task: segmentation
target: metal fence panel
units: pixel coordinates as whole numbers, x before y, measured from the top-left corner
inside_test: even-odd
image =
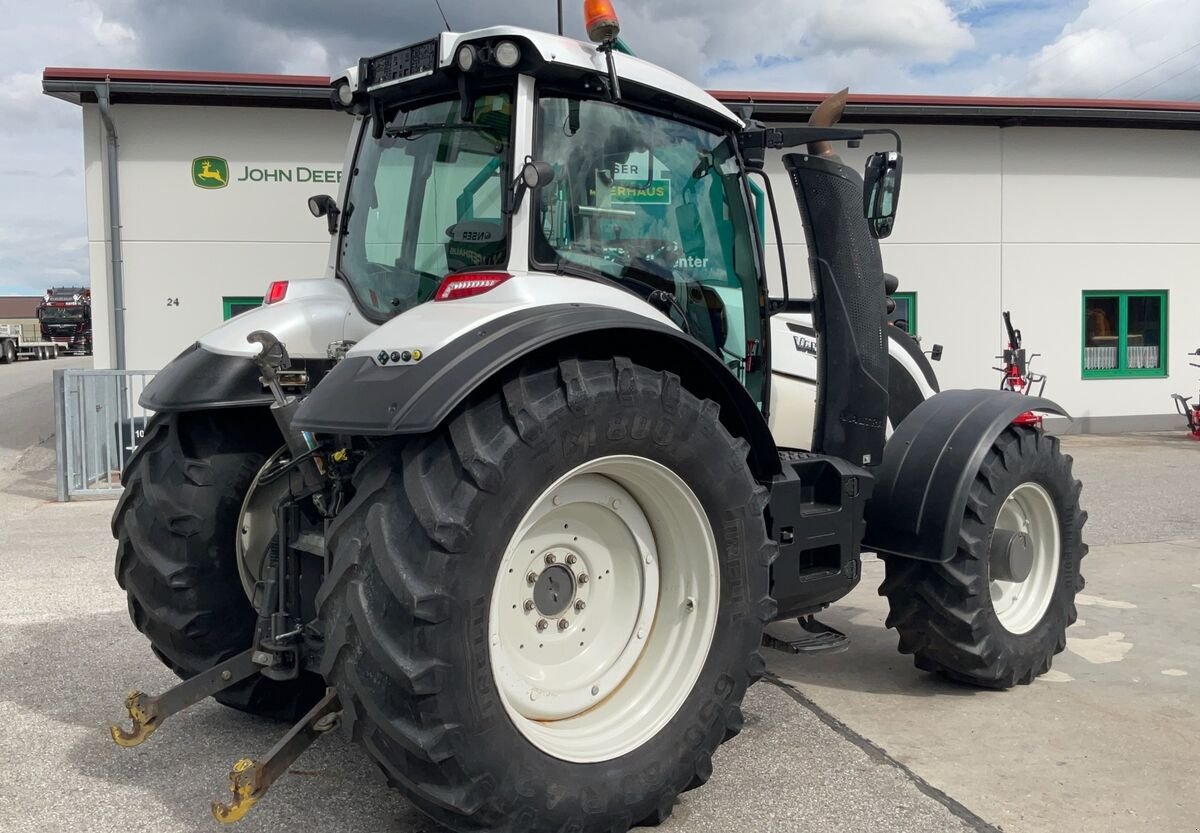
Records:
[[[152,414],[137,403],[142,391],[153,375],[154,371],[64,369],[54,371],[58,494],[59,501],[88,496],[116,496],[122,489],[120,478],[125,462],[144,435],[146,422]]]

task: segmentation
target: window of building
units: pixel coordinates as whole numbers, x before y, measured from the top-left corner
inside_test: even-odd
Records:
[[[917,292],[896,292],[891,297],[895,302],[895,309],[888,316],[889,322],[910,335],[917,335]]]
[[[222,298],[223,306],[223,314],[224,320],[228,320],[233,317],[242,313],[262,306],[263,300],[262,296],[236,296]]]
[[[1167,311],[1168,293],[1164,291],[1091,291],[1083,293],[1083,378],[1160,377],[1167,375],[1165,348],[1167,341]]]

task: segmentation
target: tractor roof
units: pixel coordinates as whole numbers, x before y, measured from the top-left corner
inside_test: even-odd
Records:
[[[593,44],[566,37],[514,26],[496,26],[467,32],[443,32],[437,37],[439,68],[446,68],[452,65],[459,45],[476,41],[509,38],[522,41],[531,46],[546,63],[607,74],[606,56]],[[743,123],[732,111],[703,89],[682,77],[648,61],[618,51],[614,53],[618,75],[623,86],[632,84],[654,92],[657,97],[666,96],[688,102],[715,116],[729,127],[741,127]],[[358,82],[358,67],[352,67],[332,81],[348,78],[355,87]]]

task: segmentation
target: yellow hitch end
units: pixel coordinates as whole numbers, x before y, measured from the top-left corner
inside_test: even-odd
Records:
[[[229,775],[229,788],[234,799],[228,804],[218,801],[213,801],[211,807],[212,814],[217,821],[223,824],[232,824],[242,819],[257,802],[262,794],[257,791],[257,766],[254,760],[244,758],[235,763]]]
[[[128,732],[116,725],[110,725],[110,733],[113,740],[118,746],[129,748],[141,745],[158,727],[152,708],[148,708],[146,704],[146,695],[136,690],[129,693],[125,702],[125,707],[132,721],[132,729]]]

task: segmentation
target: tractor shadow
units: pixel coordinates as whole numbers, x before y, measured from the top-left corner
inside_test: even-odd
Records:
[[[93,816],[89,806],[104,807],[105,829],[217,829],[208,809],[212,799],[229,800],[227,773],[236,759],[261,756],[287,731],[288,725],[231,710],[209,700],[171,718],[139,748],[119,749],[110,739],[107,725],[124,717],[123,700],[130,687],[158,694],[178,680],[151,655],[147,641],[134,630],[123,610],[19,627],[0,651],[0,703],[10,702],[31,726],[27,760],[15,765],[43,770],[44,784],[65,780],[83,785],[66,813],[78,817],[65,827],[81,830]],[[332,732],[309,749],[238,826],[247,831],[286,830],[335,830],[347,833],[392,830],[432,833],[440,830],[387,785],[380,771],[340,733]],[[41,753],[66,743],[66,755]]]
[[[914,667],[911,657],[898,653],[896,632],[884,628],[886,610],[839,603],[817,615],[818,620],[846,634],[849,638],[849,647],[839,652],[798,655],[767,648],[761,650],[771,673],[785,681],[798,684],[802,688],[809,686],[868,694],[919,698],[988,696],[991,692],[955,683],[940,676],[922,671]]]

